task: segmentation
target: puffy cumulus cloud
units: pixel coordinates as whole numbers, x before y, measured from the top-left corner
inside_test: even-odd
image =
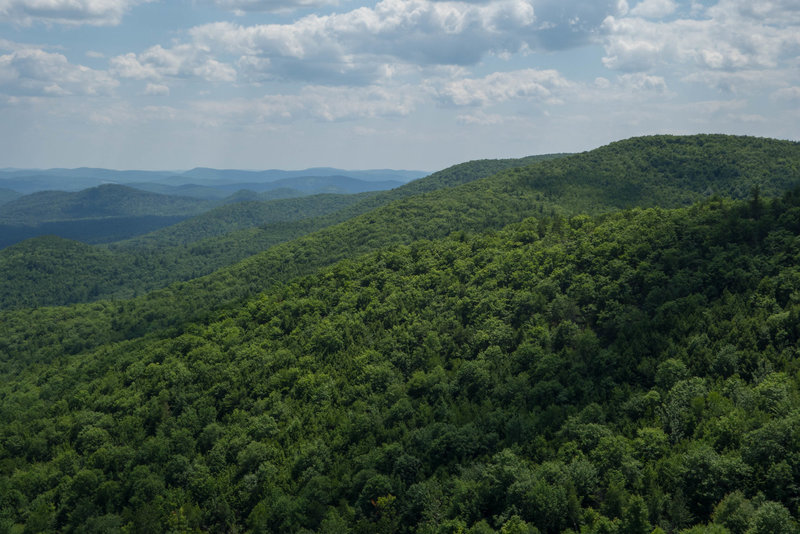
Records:
[[[618,14],[625,4],[619,0],[489,0],[481,2],[420,0],[382,0],[375,5],[327,15],[309,15],[287,24],[240,25],[229,22],[218,22],[195,27],[189,31],[192,47],[214,51],[216,57],[232,55],[245,81],[300,79],[314,83],[368,85],[408,65],[423,69],[432,66],[468,66],[476,64],[488,55],[507,56],[520,52],[559,49],[584,43],[597,32],[603,20],[610,14]]]
[[[193,120],[209,125],[218,126],[227,124],[238,126],[279,122],[301,119],[308,119],[328,122],[396,116],[407,116],[413,112],[420,98],[418,91],[411,87],[400,86],[391,88],[375,86],[352,88],[321,86],[306,86],[298,94],[272,94],[254,99],[241,99],[205,101],[192,102],[190,115]]]
[[[126,78],[159,80],[168,77],[195,77],[214,82],[231,82],[236,80],[236,72],[234,68],[217,60],[210,56],[207,49],[187,44],[182,44],[166,50],[158,44],[139,54],[130,53],[112,58],[110,62],[113,72],[122,77]]]
[[[717,4],[710,7],[707,14],[717,20],[747,20],[763,24],[779,27],[795,26],[800,24],[800,4],[795,0],[719,0]]]
[[[739,20],[735,23],[723,22],[717,19],[681,19],[669,22],[655,22],[634,17],[618,18],[610,17],[603,23],[606,34],[604,63],[608,68],[626,71],[641,71],[666,65],[685,65],[691,69],[733,70],[759,68],[773,68],[780,62],[800,51],[800,34],[796,28],[776,28],[749,20]]]
[[[542,70],[527,69],[518,71],[504,72],[497,72],[482,78],[473,79],[467,78],[450,82],[440,89],[436,91],[440,99],[458,106],[483,106],[501,103],[513,99],[521,98],[538,100],[550,103],[561,103],[561,93],[573,89],[574,84],[564,78],[556,70]]]
[[[419,64],[442,64],[465,65],[474,64],[489,52],[519,51],[525,44],[535,19],[532,5],[525,0],[501,0],[485,5],[474,5],[461,2],[432,2],[425,0],[383,0],[373,8],[364,7],[345,13],[322,16],[310,15],[289,24],[242,26],[229,23],[217,23],[196,27],[190,31],[196,44],[237,54],[305,63],[346,63],[349,56],[386,56]]]
[[[630,90],[642,93],[643,92],[656,93],[661,94],[666,93],[668,89],[667,84],[664,78],[660,76],[649,75],[642,73],[629,73],[618,76],[618,86]]]
[[[100,26],[117,25],[128,10],[138,4],[154,0],[0,0],[0,18],[22,25],[29,25],[36,22],[51,24],[80,25],[86,24]]]
[[[625,14],[629,8],[626,0],[533,0],[536,17],[535,31],[528,40],[532,48],[548,50],[561,50],[589,43],[596,38],[603,22],[609,16],[616,16]]]
[[[0,92],[10,95],[29,96],[97,95],[110,93],[119,83],[107,73],[79,65],[72,64],[61,54],[48,52],[38,48],[18,48],[10,53],[0,56]]]

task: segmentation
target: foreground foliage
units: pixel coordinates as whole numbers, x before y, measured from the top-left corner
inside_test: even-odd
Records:
[[[388,247],[278,287],[214,317],[159,336],[102,344],[90,349],[53,348],[53,361],[6,367],[0,391],[0,531],[149,532],[557,532],[648,533],[654,530],[748,534],[797,531],[800,465],[800,397],[798,389],[800,316],[800,192],[768,202],[756,196],[739,203],[714,199],[684,209],[634,209],[600,217],[544,215],[496,231]],[[59,337],[38,341],[58,345]]]

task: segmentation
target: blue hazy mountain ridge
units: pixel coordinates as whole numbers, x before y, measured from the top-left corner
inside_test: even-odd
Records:
[[[8,246],[25,239],[51,234],[88,243],[104,243],[126,239],[162,228],[221,205],[247,201],[264,201],[292,198],[318,194],[353,194],[393,189],[404,184],[398,180],[371,181],[347,176],[300,176],[280,178],[272,182],[222,183],[215,186],[191,184],[177,185],[149,182],[139,186],[135,182],[127,185],[105,184],[77,191],[37,191],[23,196],[11,189],[0,190],[0,247]],[[75,180],[63,175],[58,179]],[[103,176],[104,170],[96,170],[98,175]]]
[[[0,221],[10,224],[33,225],[48,222],[67,220],[152,215],[187,216],[199,213],[212,207],[209,202],[194,198],[165,195],[141,191],[129,187],[113,184],[106,184],[77,192],[49,191],[38,192],[23,196],[0,207]]]
[[[192,184],[208,186],[238,183],[261,183],[290,178],[333,176],[344,176],[370,182],[390,181],[404,183],[428,175],[425,171],[383,169],[369,170],[348,170],[324,167],[299,170],[249,170],[197,168],[186,171],[169,171],[117,170],[85,167],[73,169],[8,169],[0,170],[0,188],[10,189],[25,194],[46,190],[76,191],[108,183],[131,185],[139,183],[153,183],[176,186]]]
[[[0,285],[0,308],[65,304],[101,298],[122,298],[167,285],[172,282],[191,279],[207,274],[276,245],[352,218],[397,200],[439,189],[452,187],[495,174],[499,171],[559,157],[564,155],[540,155],[516,159],[472,161],[458,164],[392,190],[345,195],[312,195],[273,201],[244,201],[288,191],[280,188],[263,194],[242,190],[225,201],[237,196],[242,201],[226,204],[180,222],[130,239],[104,241],[103,249],[115,254],[82,254],[85,248],[51,236],[34,239],[0,251],[0,270],[6,269],[6,276]],[[86,272],[108,273],[111,278],[100,283],[87,283]],[[29,253],[38,258],[33,269],[20,269],[21,261]],[[53,258],[59,265],[48,266],[46,258]]]
[[[0,206],[0,247],[8,246],[28,238],[51,234],[88,243],[100,243],[120,240],[156,230],[211,209],[215,205],[206,200],[145,192],[119,185],[107,184],[76,192],[44,191],[22,196]]]
[[[246,177],[252,181],[240,182],[210,183],[173,185],[155,182],[141,183],[127,183],[129,187],[157,193],[186,196],[198,198],[223,200],[230,201],[227,197],[242,191],[249,191],[256,194],[261,193],[271,193],[277,190],[286,190],[278,197],[283,198],[313,194],[331,193],[338,194],[350,194],[391,189],[404,185],[406,181],[396,180],[368,180],[342,175],[302,176],[280,178],[273,181],[253,181],[254,177]],[[277,198],[274,194],[267,194],[265,199]],[[250,196],[249,201],[259,198]]]
[[[230,169],[226,170],[198,167],[169,178],[170,182],[184,178],[190,178],[212,182],[216,181],[225,182],[235,181],[258,182],[270,182],[288,178],[318,177],[329,176],[345,176],[366,181],[398,181],[404,183],[426,176],[431,173],[425,171],[409,170],[378,169],[374,170],[346,170],[329,167],[318,167],[301,170],[285,170],[273,169],[260,171],[234,170]]]
[[[0,188],[0,205],[5,204],[18,198],[22,196],[22,194],[18,192],[11,189],[4,188]]]

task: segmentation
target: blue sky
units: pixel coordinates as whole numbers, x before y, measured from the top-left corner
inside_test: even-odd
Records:
[[[794,0],[759,1],[745,0],[381,0],[377,2],[331,0],[0,0],[0,167],[95,167],[181,170],[197,166],[237,168],[301,168],[326,165],[355,169],[383,167],[435,170],[460,161],[590,149],[620,138],[657,133],[717,132],[800,139],[800,2]]]

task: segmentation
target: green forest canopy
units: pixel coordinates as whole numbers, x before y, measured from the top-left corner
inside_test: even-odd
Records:
[[[4,356],[0,394],[0,528],[7,531],[156,532],[621,532],[797,533],[800,462],[798,355],[800,302],[800,190],[789,190],[796,157],[767,161],[732,140],[730,159],[724,157],[724,139],[715,137],[707,155],[684,161],[740,162],[725,182],[710,163],[705,175],[680,173],[681,159],[647,181],[634,174],[655,138],[601,148],[612,153],[629,146],[624,166],[595,170],[593,180],[557,182],[550,162],[446,191],[411,198],[320,233],[330,238],[363,236],[366,241],[328,246],[315,234],[282,246],[295,262],[270,270],[270,251],[211,277],[132,301],[4,313],[0,351]],[[682,174],[687,198],[711,188],[719,194],[685,207],[614,210],[593,205],[580,215],[581,194],[624,169],[631,184],[614,202],[631,204],[642,189],[670,189]],[[205,312],[168,321],[169,300],[205,306]],[[560,170],[567,176],[592,170],[583,156]],[[483,219],[472,191],[489,192]],[[759,162],[785,173],[779,180],[759,171]],[[548,185],[542,193],[526,193],[523,184]],[[211,304],[209,299],[237,282],[242,284]],[[446,226],[459,213],[463,228]],[[534,199],[531,215],[521,207]],[[520,208],[493,213],[497,206]],[[746,199],[725,200],[721,193]]]

